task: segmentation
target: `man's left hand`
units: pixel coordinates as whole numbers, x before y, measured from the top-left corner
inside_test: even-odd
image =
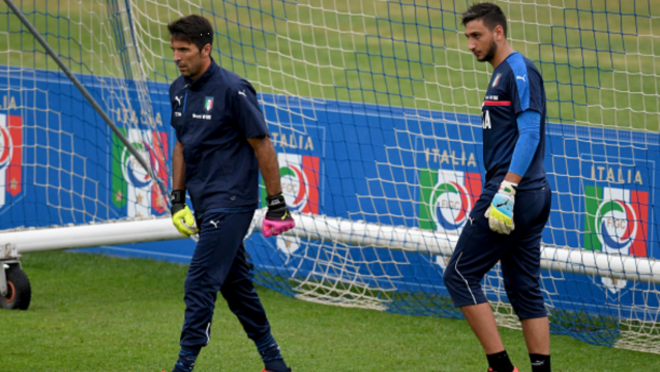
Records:
[[[514,205],[514,200],[517,184],[507,181],[503,181],[498,192],[493,198],[490,206],[485,213],[485,217],[488,218],[489,226],[491,230],[501,234],[509,235],[514,229],[513,215]]]
[[[268,210],[263,221],[262,230],[264,237],[268,237],[278,235],[295,227],[295,223],[287,206],[285,200],[284,195],[281,193],[276,195],[267,197],[267,202]]]

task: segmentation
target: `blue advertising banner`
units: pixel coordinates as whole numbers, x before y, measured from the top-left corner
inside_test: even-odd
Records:
[[[156,194],[151,181],[115,137],[110,129],[96,113],[64,74],[52,71],[26,70],[0,66],[0,114],[20,120],[22,143],[5,142],[4,148],[20,154],[20,188],[20,193],[0,192],[5,197],[0,202],[0,229],[6,229],[20,226],[38,227],[71,223],[75,224],[137,216],[164,214],[166,204]],[[80,80],[116,123],[150,162],[158,174],[167,180],[170,145],[169,106],[166,87],[153,84],[150,89],[155,110],[149,114],[140,107],[134,84],[125,81],[127,88],[122,90],[118,80],[81,75]],[[9,186],[10,190],[16,177],[12,177],[6,182],[0,182],[0,187]]]
[[[482,191],[483,178],[481,116],[263,94],[260,98],[279,160],[283,189],[291,209],[295,212],[457,234],[461,232],[469,212]],[[57,225],[166,214],[166,205],[150,180],[63,73],[0,67],[0,229]],[[553,193],[552,215],[543,235],[543,244],[660,259],[657,189],[660,175],[655,165],[660,156],[659,134],[549,123],[547,127],[545,166]],[[434,313],[428,309],[407,307],[391,293],[421,293],[440,296],[447,294],[441,279],[446,258],[425,254],[282,237],[267,239],[254,232],[246,242],[256,269],[303,279],[328,277],[380,288],[390,311],[425,314]],[[171,150],[176,140],[169,124],[170,106],[166,84],[148,84],[153,112],[142,110],[132,82],[80,75],[82,82],[162,177],[167,179]],[[649,284],[572,274],[543,272],[543,280],[549,307],[616,316],[622,304],[658,308],[658,299],[642,297]],[[105,253],[156,257],[185,262],[194,248],[193,241],[174,241],[126,247],[104,247]],[[264,284],[292,294],[291,285],[256,276]],[[493,292],[501,301],[506,294]]]

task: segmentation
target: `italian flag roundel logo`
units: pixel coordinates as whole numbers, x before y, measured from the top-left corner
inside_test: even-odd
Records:
[[[19,194],[22,188],[22,142],[23,138],[22,127],[22,118],[19,116],[0,114],[0,208],[6,203],[7,194],[13,197]]]
[[[113,163],[112,202],[119,208],[127,207],[127,217],[143,217],[151,215],[154,210],[158,215],[165,211],[166,203],[158,188],[136,159],[117,137],[113,135]],[[168,178],[165,165],[167,150],[167,135],[163,132],[154,132],[131,129],[125,132],[127,137],[142,158],[148,162],[155,174],[166,182]]]
[[[427,169],[423,169],[420,173],[420,191],[419,218],[420,228],[457,233],[461,232],[467,221],[470,213],[481,193],[481,173],[461,172]]]
[[[301,213],[307,213],[318,214],[319,210],[319,157],[293,154],[283,154],[279,153],[278,159],[280,170],[282,190],[289,208],[293,211]],[[264,194],[264,204],[265,202],[265,191]]]
[[[584,248],[603,252],[647,257],[649,192],[635,191],[618,188],[612,188],[592,186],[585,186],[585,198],[586,210],[584,226]]]

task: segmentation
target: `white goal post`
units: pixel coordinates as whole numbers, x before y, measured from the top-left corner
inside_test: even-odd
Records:
[[[380,248],[427,254],[450,256],[459,237],[433,231],[351,221],[323,216],[315,216],[293,213],[297,226],[284,234],[306,239],[337,242],[342,244]],[[87,225],[42,229],[29,229],[0,233],[0,242],[15,246],[20,253],[45,250],[78,248],[180,239],[184,238],[174,227],[169,217],[160,217],[141,220],[111,222]],[[541,250],[541,268],[549,270],[660,284],[660,261],[624,255],[615,255],[586,250],[543,246]],[[258,210],[253,221],[253,227],[260,227],[265,214],[263,210]]]

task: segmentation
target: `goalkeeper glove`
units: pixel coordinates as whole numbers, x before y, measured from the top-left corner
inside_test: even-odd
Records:
[[[191,211],[185,203],[185,190],[173,190],[171,196],[172,207],[171,208],[172,220],[174,225],[180,233],[186,237],[190,237],[190,236],[198,233],[198,230],[196,226],[194,217]]]
[[[488,220],[490,229],[498,233],[509,235],[514,230],[513,213],[514,206],[515,188],[519,185],[508,181],[503,181],[500,186],[499,190],[492,200],[490,207],[486,211],[485,216]]]
[[[281,193],[273,196],[269,196],[266,198],[267,202],[268,210],[263,221],[262,230],[264,237],[269,237],[274,235],[278,235],[295,227],[295,223],[287,206],[285,200],[284,195]]]

